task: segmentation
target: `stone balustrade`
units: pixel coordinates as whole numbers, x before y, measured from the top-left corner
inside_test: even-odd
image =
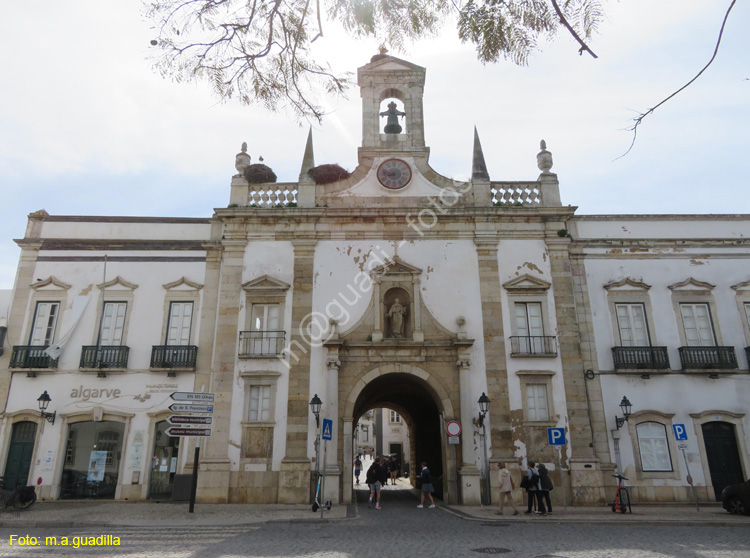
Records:
[[[490,189],[492,196],[491,200],[494,206],[539,206],[543,205],[542,192],[539,182],[492,182]]]

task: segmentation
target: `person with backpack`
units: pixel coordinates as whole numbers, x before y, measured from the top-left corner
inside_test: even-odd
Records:
[[[376,456],[374,461],[369,468],[366,474],[366,481],[370,488],[368,508],[372,508],[373,497],[376,497],[376,509],[381,509],[380,500],[381,487],[386,483],[386,476],[381,466],[381,458]]]
[[[537,501],[538,513],[544,516],[546,513],[541,488],[540,477],[535,467],[536,463],[532,460],[528,460],[527,471],[528,487],[527,485],[528,497],[528,504],[526,514],[531,514],[534,501]]]

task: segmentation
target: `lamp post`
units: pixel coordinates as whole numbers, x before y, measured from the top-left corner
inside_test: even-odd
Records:
[[[484,421],[485,417],[489,410],[490,400],[484,391],[478,401],[480,409],[479,417],[479,424],[482,428],[483,458],[484,461],[483,468],[484,492],[482,502],[485,505],[491,505],[491,485],[489,475],[489,463],[487,454],[486,431],[486,427]]]
[[[320,440],[320,419],[319,417],[322,405],[322,401],[316,393],[310,401],[309,405],[312,413],[314,414],[316,421],[316,428],[315,451],[316,459],[315,463],[316,479],[316,483],[320,482],[319,452]],[[314,507],[312,511],[316,511]],[[315,497],[317,499],[317,493]]]
[[[45,412],[48,406],[51,401],[51,399],[47,391],[45,390],[42,395],[37,399],[40,411],[41,417],[46,420],[52,424],[54,424],[56,415],[56,411],[52,413]]]
[[[616,426],[618,430],[621,428],[628,419],[631,414],[632,406],[631,402],[624,396],[620,404],[621,410],[624,416],[622,417],[615,416],[616,422]]]

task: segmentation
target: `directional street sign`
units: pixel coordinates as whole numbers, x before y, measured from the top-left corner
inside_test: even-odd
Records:
[[[174,427],[175,426],[166,429],[166,433],[169,437],[173,437],[196,436],[206,437],[211,435],[211,428],[192,428]]]
[[[548,428],[548,441],[549,445],[557,446],[566,444],[565,433],[565,428]]]
[[[204,424],[212,424],[212,417],[196,416],[192,416],[188,415],[184,416],[178,415],[172,415],[167,418],[167,422],[170,424],[181,424],[185,425]]]
[[[323,419],[322,440],[332,440],[332,419]]]
[[[173,392],[170,397],[176,401],[182,401],[205,402],[214,402],[214,394],[210,393],[184,392]]]
[[[191,413],[213,413],[213,405],[185,404],[174,403],[167,408],[172,412]]]

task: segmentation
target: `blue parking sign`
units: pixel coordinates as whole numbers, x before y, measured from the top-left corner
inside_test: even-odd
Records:
[[[673,428],[675,435],[675,439],[678,441],[685,441],[688,439],[686,430],[684,424],[673,424]]]
[[[548,428],[548,439],[549,445],[555,446],[564,445],[566,444],[565,433],[565,428]]]

